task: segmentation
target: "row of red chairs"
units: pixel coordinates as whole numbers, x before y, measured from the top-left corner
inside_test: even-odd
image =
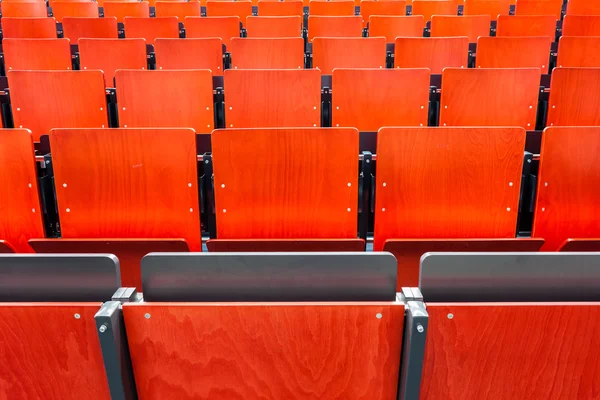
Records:
[[[418,128],[396,127],[379,129],[377,140],[374,251],[392,251],[399,260],[399,287],[418,284],[418,258],[425,252],[463,249],[471,251],[525,251],[573,249],[571,241],[584,242],[600,237],[598,207],[600,127],[547,127],[542,142],[532,238],[516,238],[524,168],[529,166],[524,157],[525,133],[523,128],[489,127]],[[200,206],[195,134],[191,128],[53,129],[50,133],[53,175],[62,239],[45,239],[42,206],[38,192],[32,134],[24,129],[4,130],[0,133],[1,191],[4,206],[0,221],[0,235],[6,251],[31,252],[31,247],[42,252],[111,252],[123,259],[122,285],[140,287],[139,260],[146,252],[179,250],[201,251]],[[210,202],[216,216],[216,238],[208,241],[208,251],[365,250],[365,240],[357,238],[358,207],[368,207],[359,197],[359,132],[354,128],[234,128],[212,131],[212,156],[200,164],[210,163],[213,172],[204,169],[205,179],[214,179]],[[169,114],[178,108],[166,99],[162,113]]]

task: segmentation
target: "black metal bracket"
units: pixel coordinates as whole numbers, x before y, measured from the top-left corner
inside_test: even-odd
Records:
[[[331,104],[332,100],[331,93],[329,87],[323,87],[321,98],[321,127],[332,127]]]
[[[549,93],[545,91],[545,87],[540,85],[540,92],[538,98],[538,103],[537,116],[535,130],[541,130],[545,129],[548,110]]]
[[[117,113],[118,103],[116,93],[116,88],[106,88],[106,96],[107,108],[109,127],[114,128],[119,128],[118,111]]]
[[[531,169],[533,158],[533,154],[528,152],[524,152],[522,171],[520,186],[519,202],[517,222],[517,229],[516,234],[517,236],[522,229],[522,225],[524,221],[524,214],[532,212],[532,205],[535,201],[534,197],[535,195],[537,178],[531,175]]]
[[[231,53],[227,52],[226,51],[223,55],[223,68],[226,69],[231,69],[232,66]]]
[[[1,96],[0,94],[1,113],[3,125],[4,128],[14,128],[14,124],[11,106],[10,95],[8,88],[4,88],[4,92]]]
[[[386,68],[394,68],[394,53],[390,51],[387,51],[386,54]]]
[[[209,233],[209,237],[213,239],[217,237],[216,232],[216,212],[215,207],[214,184],[212,153],[205,153],[203,156],[203,168],[204,172],[203,177],[205,197],[206,202],[205,213],[207,217],[207,225],[206,229]]]
[[[429,100],[428,119],[428,126],[439,126],[439,120],[440,102],[441,94],[436,86],[430,86]]]
[[[215,129],[221,129],[226,127],[225,112],[225,108],[224,89],[221,87],[217,87],[213,92],[213,102],[215,125]]]
[[[43,172],[38,181],[40,186],[41,202],[43,213],[44,225],[46,236],[50,238],[60,237],[60,227],[55,185],[52,159],[51,154],[44,154],[44,165]]]
[[[361,168],[359,176],[359,219],[358,223],[359,229],[359,238],[367,240],[368,228],[369,228],[370,204],[371,185],[372,167],[372,152],[365,151],[361,153],[362,155],[362,159]]]

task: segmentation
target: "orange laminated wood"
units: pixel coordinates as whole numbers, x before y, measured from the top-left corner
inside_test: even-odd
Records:
[[[113,17],[95,18],[67,17],[63,17],[63,29],[64,37],[69,39],[72,44],[76,44],[80,38],[118,38],[117,19]]]
[[[508,15],[510,10],[510,0],[464,0],[464,10],[463,14],[466,16],[479,15],[488,15],[492,21],[496,21],[499,15]]]
[[[171,127],[192,128],[198,133],[210,133],[214,128],[212,74],[210,70],[203,70],[118,70],[115,75],[118,101],[119,123],[123,128],[158,127]]]
[[[87,70],[98,69],[104,71],[105,87],[115,87],[114,82],[115,71],[119,69],[146,69],[147,65],[146,44],[145,39],[79,39],[80,70]]]
[[[563,0],[518,0],[516,4],[515,15],[553,15],[557,21],[561,19]]]
[[[550,59],[550,48],[552,39],[546,36],[538,37],[480,37],[477,43],[477,53],[476,62],[477,68],[516,68],[537,67],[541,69],[542,74],[548,74],[548,66]]]
[[[384,37],[362,38],[321,38],[313,39],[313,67],[320,69],[322,74],[331,74],[334,68],[386,68],[386,41]]]
[[[223,73],[223,52],[222,43],[220,38],[206,38],[170,39],[156,39],[155,44],[156,68],[160,70],[187,69],[210,69],[213,76],[221,76]]]
[[[16,251],[12,245],[6,241],[4,240],[0,240],[0,253],[5,254],[9,254],[16,253]]]
[[[52,9],[53,15],[57,22],[62,22],[63,17],[76,17],[95,18],[99,17],[98,4],[94,2],[79,2],[57,1],[52,4]]]
[[[42,218],[43,214],[38,193],[38,182],[36,166],[34,156],[34,148],[31,132],[25,129],[0,129],[0,188],[0,240],[5,241],[15,252],[24,253],[33,252],[27,241],[31,238],[43,238],[45,234]]]
[[[565,15],[563,22],[562,34],[565,36],[600,36],[600,15]]]
[[[48,0],[48,3],[50,7],[54,7],[54,4],[59,1],[64,2],[89,2],[92,0]],[[98,2],[97,1],[97,6],[99,7],[102,5]],[[19,1],[32,1],[30,0],[16,0]],[[133,0],[124,0],[127,1],[135,1]],[[38,0],[33,0],[36,1],[40,1]],[[15,0],[11,0],[9,1],[13,1]]]
[[[423,37],[424,18],[421,16],[384,16],[374,15],[369,18],[369,35],[372,37],[385,37],[387,43],[393,43],[397,37]]]
[[[344,0],[328,1],[330,0],[310,0],[309,5],[309,15],[319,16],[351,16],[355,15],[355,6],[353,0],[348,1]]]
[[[321,87],[321,74],[319,70],[313,69],[279,70],[242,70],[228,69],[224,73],[228,88],[228,92],[225,106],[226,128],[284,127],[315,127],[320,126]]]
[[[600,329],[600,303],[579,302],[575,303],[435,303],[427,302],[427,311],[429,315],[429,326],[426,339],[420,400],[460,399],[467,400],[534,399],[539,400],[598,399],[597,375],[600,368],[600,346],[596,346]]]
[[[316,128],[270,129],[260,128],[256,129],[235,129],[215,130],[212,135],[212,145],[214,168],[217,235],[219,239],[278,239],[289,238],[310,239],[357,238],[358,177],[356,173],[358,169],[359,133],[355,128]],[[266,151],[269,157],[254,157],[248,158],[248,154],[260,154]],[[320,168],[306,168],[306,160],[310,160]],[[262,172],[259,181],[250,178],[257,170]]]
[[[101,303],[20,303],[0,303],[0,354],[4,355],[0,368],[2,379],[0,387],[0,399],[107,399],[111,398],[94,316],[101,307]]]
[[[456,0],[440,0],[436,1],[428,0],[414,0],[412,7],[412,15],[420,15],[424,17],[425,22],[430,21],[433,15],[451,15],[456,16],[458,13],[458,5]]]
[[[149,5],[148,1],[134,2],[110,1],[104,2],[104,17],[116,17],[119,22],[123,22],[125,17],[133,17],[146,18],[150,17],[149,9]]]
[[[101,71],[7,71],[15,127],[23,127],[32,130],[34,141],[39,141],[41,135],[48,134],[51,129],[59,127],[103,127],[108,125],[104,79]]]
[[[162,17],[150,18],[124,17],[124,24],[125,36],[128,38],[144,38],[148,44],[154,44],[154,40],[157,38],[179,38],[179,25],[177,17]]]
[[[215,1],[209,0],[206,4],[206,16],[210,17],[221,16],[237,16],[243,23],[247,17],[252,15],[252,2],[244,0],[240,1]]]
[[[309,16],[308,19],[309,28],[308,33],[308,40],[312,42],[315,37],[362,37],[362,33],[363,25],[361,16]]]
[[[533,235],[538,235],[546,239],[545,251],[557,251],[568,238],[596,238],[600,236],[600,211],[597,206],[600,192],[600,127],[550,127],[545,129],[542,139],[537,195],[533,226]]]
[[[540,36],[547,36],[554,40],[556,33],[556,19],[550,15],[526,15],[512,16],[502,15],[498,17],[496,37],[504,37],[508,36],[513,37]]]
[[[354,127],[363,132],[367,131],[374,132],[385,126],[427,126],[430,83],[430,71],[426,69],[334,69],[332,77],[332,127]]]
[[[57,38],[56,20],[52,17],[46,18],[12,18],[2,18],[2,30],[3,38]]]
[[[567,14],[576,15],[600,15],[600,3],[595,0],[569,0],[567,8]]]
[[[390,16],[406,16],[406,2],[402,0],[381,1],[377,0],[362,0],[360,3],[360,12],[363,19],[364,26],[366,26],[371,16],[381,16],[385,15]],[[374,37],[378,35],[370,34],[369,35]]]
[[[380,128],[377,139],[377,168],[374,251],[382,251],[386,239],[432,238],[514,238],[516,233],[525,137],[525,129],[513,127],[486,128],[482,127],[462,128],[425,127],[421,128]]]
[[[58,206],[61,224],[62,237],[67,239],[82,238],[131,238],[135,239],[156,238],[184,238],[192,251],[201,251],[200,223],[199,219],[195,135],[192,129],[177,128],[123,129],[111,128],[107,129],[54,129],[50,134]],[[124,98],[120,97],[119,106]]]
[[[262,1],[258,1],[258,16],[303,16],[303,1]]]
[[[596,126],[600,125],[600,73],[600,68],[554,68],[552,75],[551,88],[548,106],[548,116],[546,126]]]
[[[70,70],[72,67],[70,47],[70,43],[68,39],[4,39],[2,43],[6,71],[17,70]]]
[[[596,252],[600,251],[600,238],[592,238],[588,239],[567,239],[560,247],[559,251],[564,252]]]
[[[246,22],[247,38],[297,38],[302,36],[302,17],[298,16],[274,16],[270,17],[256,16],[248,16]],[[284,1],[278,4],[286,4]]]
[[[489,15],[472,15],[468,16],[435,16],[432,18],[430,31],[431,37],[444,37],[465,36],[469,38],[470,43],[476,43],[479,37],[485,37],[490,36],[490,27],[491,21]]]
[[[403,303],[355,302],[351,303],[191,303],[178,305],[173,303],[148,303],[138,306],[127,302],[123,307],[129,347],[139,398],[192,400],[257,399],[300,399],[389,400],[396,399],[403,331],[404,309]],[[147,313],[152,319],[144,318]]]
[[[119,264],[120,287],[135,287],[139,292],[143,290],[140,266],[141,260],[147,254],[153,252],[189,252],[188,246],[184,239],[114,239],[110,238],[96,239],[33,239],[28,242],[36,253],[49,254],[66,254],[70,253],[81,254],[113,254],[118,258]]]
[[[155,12],[157,17],[169,17],[173,16],[178,17],[179,21],[183,22],[187,16],[201,16],[201,7],[199,1],[191,1],[187,2],[181,1],[156,1],[155,8]]]
[[[562,36],[559,41],[557,65],[559,67],[600,67],[600,37],[585,36],[577,37]]]
[[[539,68],[503,69],[468,69],[446,68],[442,74],[442,91],[440,107],[440,126],[517,126],[529,130],[535,129],[536,116],[541,72]]]
[[[427,38],[419,37],[415,38],[401,37],[397,37],[395,43],[395,53],[394,60],[396,68],[429,68],[432,74],[441,74],[444,68],[450,67],[463,68],[468,68],[469,41],[467,37],[455,37]]]
[[[237,69],[300,69],[304,67],[304,39],[300,37],[290,37],[286,38],[233,38],[231,41],[230,51],[232,68]]]
[[[97,3],[99,7],[104,7],[104,6],[108,1],[121,2],[137,2],[141,0],[107,0],[109,1],[101,0],[95,0]],[[152,6],[156,0],[151,0],[150,2]],[[85,1],[87,0],[69,0],[71,1]]]
[[[313,252],[317,251],[322,252],[342,251],[347,252],[361,252],[365,250],[365,240],[356,238],[354,239],[211,239],[207,240],[206,245],[209,252]]]
[[[48,17],[47,9],[45,2],[12,2],[6,1],[2,3],[1,10],[3,19],[7,17],[22,18],[44,18]]]
[[[240,19],[237,17],[187,17],[184,24],[186,29],[186,38],[221,38],[223,44],[227,47],[229,47],[231,38],[236,37],[240,37]]]

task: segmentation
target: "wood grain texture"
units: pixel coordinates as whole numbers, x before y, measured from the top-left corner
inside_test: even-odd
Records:
[[[201,16],[201,7],[199,1],[190,1],[186,2],[176,1],[156,1],[155,6],[155,12],[157,17],[169,17],[173,16],[178,17],[179,21],[183,22],[187,16]]]
[[[386,239],[427,238],[437,239],[450,238],[515,238],[525,137],[523,128],[384,128],[379,130],[377,148],[377,169],[374,250],[380,252]]]
[[[518,126],[529,130],[534,129],[536,120],[539,86],[541,74],[539,68],[503,69],[464,69],[446,68],[442,74],[442,90],[440,110],[440,126]]]
[[[156,39],[155,44],[156,69],[210,69],[213,76],[219,76],[223,74],[223,53],[222,42],[220,38],[197,38],[175,39],[163,38],[165,39]]]
[[[22,18],[43,18],[48,17],[47,9],[45,2],[13,2],[7,1],[3,3],[1,9],[3,18],[9,17]]]
[[[177,17],[158,17],[152,18],[124,17],[124,24],[125,36],[128,38],[144,38],[148,44],[154,44],[155,38],[179,38],[179,25]]]
[[[315,38],[313,41],[313,67],[320,69],[323,74],[332,74],[333,68],[380,68],[382,69],[386,67],[386,41],[384,37],[370,38],[331,38]]]
[[[76,44],[80,38],[108,38],[117,39],[118,37],[117,19],[115,17],[93,18],[69,17],[63,17],[63,29],[64,37],[69,39],[72,44]]]
[[[247,17],[252,15],[252,1],[243,0],[234,2],[226,1],[207,1],[206,6],[206,15],[210,17],[217,16],[235,16],[239,18],[242,22],[246,21]]]
[[[600,36],[600,15],[566,15],[563,20],[563,36]]]
[[[94,316],[100,307],[101,303],[0,303],[0,352],[3,356],[0,365],[0,398],[15,400],[35,399],[60,400],[90,399],[99,400],[109,400],[110,396]],[[81,318],[75,319],[74,314],[79,314]]]
[[[362,0],[360,3],[360,10],[364,27],[366,27],[371,16],[379,16],[383,15],[392,16],[406,16],[406,2],[403,0],[383,1],[375,0]],[[371,37],[375,37],[378,35],[370,34]]]
[[[353,0],[338,0],[334,1],[320,0],[310,0],[309,5],[309,15],[319,16],[355,16],[355,6]]]
[[[45,38],[49,39],[57,38],[56,23],[55,19],[51,17],[47,18],[2,18],[2,30],[3,38]]]
[[[104,17],[116,17],[119,22],[123,22],[125,17],[131,17],[148,18],[150,17],[149,10],[149,4],[147,1],[135,2],[111,1],[104,2]]]
[[[36,167],[34,159],[34,152],[32,134],[26,129],[0,129],[0,177],[0,240],[6,241],[18,253],[28,253],[33,251],[26,242],[31,238],[40,238],[45,236],[42,218],[43,214],[38,193],[38,183]]]
[[[550,55],[550,47],[553,40],[549,37],[544,36],[536,37],[531,36],[529,37],[479,37],[477,44],[477,55],[476,62],[477,68],[520,68],[535,67],[540,68],[542,74],[547,74],[549,69]]]
[[[452,67],[459,68],[468,68],[469,44],[469,39],[465,37],[429,38],[414,38],[398,37],[395,41],[395,66],[398,68],[429,68],[432,74],[441,74],[444,68]]]
[[[429,69],[334,69],[332,83],[332,126],[355,127],[361,132],[368,131],[375,132],[385,126],[427,126],[428,116],[430,73]]]
[[[126,304],[123,309],[139,399],[196,399],[215,400],[232,399],[261,400],[297,399],[308,400],[337,399],[353,400],[364,399],[391,400],[396,398],[404,315],[404,308],[402,304],[372,302],[368,303],[186,303],[179,305],[164,303],[152,303],[141,306]],[[144,317],[145,312],[151,314],[150,320]],[[375,318],[378,313],[383,314],[381,319]]]
[[[186,38],[221,38],[222,42],[226,47],[230,47],[230,39],[234,37],[240,37],[240,21],[239,17],[187,17],[185,20]]]
[[[394,43],[396,37],[422,37],[423,33],[424,19],[422,16],[387,16],[373,15],[368,19],[369,25],[369,35],[373,37],[385,37],[387,43]]]
[[[52,8],[53,16],[57,22],[62,22],[63,17],[78,17],[95,18],[99,17],[98,4],[94,2],[80,2],[60,1],[52,2]]]
[[[365,240],[356,238],[358,239],[209,239],[206,243],[209,252],[214,252],[334,252],[356,252],[365,250]]]
[[[591,0],[569,0],[567,10],[567,14],[576,15],[600,15],[600,5],[597,1]]]
[[[600,239],[595,239],[568,239],[563,243],[559,249],[559,251],[564,252],[600,252]]]
[[[557,128],[551,127],[545,130],[542,138],[537,197],[532,234],[546,239],[545,251],[556,251],[566,239],[575,238],[583,239],[600,237],[600,211],[597,206],[600,189],[600,128],[582,127]]]
[[[482,400],[518,399],[545,400],[581,399],[600,400],[600,389],[597,384],[597,378],[600,374],[600,347],[597,342],[600,329],[600,303],[544,303],[442,304],[428,303],[429,323],[427,337],[420,398],[424,400]],[[453,314],[453,319],[448,319],[448,314]]]
[[[303,16],[303,1],[262,1],[258,1],[258,16]]]
[[[119,123],[123,128],[156,127],[171,127],[192,128],[198,133],[210,133],[214,127],[212,72],[209,70],[118,70],[115,75],[119,112]]]
[[[546,0],[542,1],[536,0],[518,0],[516,4],[515,15],[553,15],[556,20],[560,20],[561,16],[563,0]]]
[[[63,238],[131,238],[135,239],[156,238],[182,238],[186,240],[191,251],[201,251],[195,144],[195,135],[192,129],[120,129],[56,129],[51,132],[50,137],[54,166],[57,198]]]
[[[551,90],[548,106],[548,116],[546,126],[596,126],[600,125],[600,98],[598,95],[600,92],[600,68],[555,68],[552,75]]]
[[[315,37],[362,37],[362,16],[309,16],[308,19],[309,28],[308,33],[308,40],[312,42]]]
[[[449,37],[464,36],[468,37],[470,43],[476,43],[480,36],[490,36],[490,27],[491,21],[488,15],[453,16],[440,16],[436,15],[432,17],[430,33],[432,37]]]
[[[5,67],[7,71],[14,70],[68,70],[72,68],[70,48],[70,43],[68,39],[60,39],[3,39],[2,44],[5,62]]]
[[[521,15],[515,16],[501,15],[498,17],[496,37],[515,37],[538,36],[546,36],[554,40],[556,33],[556,18],[550,15]]]
[[[301,37],[302,27],[302,16],[281,16],[277,17],[249,16],[246,21],[247,37],[250,38],[297,38]],[[291,2],[277,2],[273,4],[295,4]]]
[[[66,254],[70,253],[79,254],[114,254],[119,259],[120,287],[135,287],[140,293],[142,289],[142,283],[140,265],[142,258],[149,253],[154,252],[188,252],[189,248],[184,239],[33,239],[28,242],[36,253],[61,253]]]
[[[420,274],[420,260],[423,255],[428,252],[535,252],[540,250],[544,243],[544,239],[528,238],[515,238],[509,239],[505,238],[489,239],[460,239],[391,239],[385,240],[383,247],[383,251],[391,252],[396,258],[398,262],[397,289],[400,292],[402,287],[418,287]]]
[[[226,127],[231,128],[283,127],[315,127],[320,126],[321,86],[321,74],[319,70],[313,69],[279,70],[239,70],[227,69],[224,74],[228,89],[225,109]]]
[[[147,69],[146,43],[144,39],[114,39],[79,39],[79,45],[80,67],[83,70],[98,69],[104,71],[105,87],[115,87],[114,81],[115,71],[119,69]]]
[[[510,10],[510,0],[464,0],[464,8],[463,15],[468,16],[473,16],[488,15],[492,21],[496,21],[499,15],[508,15]]]
[[[7,254],[15,253],[16,251],[16,249],[8,242],[4,240],[0,240],[0,253]]]
[[[102,71],[11,71],[7,72],[15,127],[22,127],[30,129],[33,134],[34,141],[39,141],[41,135],[49,133],[50,129],[60,127],[103,127],[108,125],[104,79]]]
[[[574,37],[562,36],[559,41],[557,65],[559,67],[600,67],[600,37],[582,36],[584,37]]]
[[[101,0],[96,0],[98,7],[104,7],[104,5],[109,1]],[[140,0],[115,0],[113,1],[126,2],[136,2]],[[150,5],[154,6],[156,0],[150,0]],[[80,0],[69,0],[72,1],[82,1]],[[113,0],[108,0],[111,1]]]
[[[275,38],[232,38],[230,48],[232,69],[301,69],[304,67],[304,39],[299,37]],[[298,23],[301,17],[291,17],[298,18]]]
[[[358,184],[357,178],[358,164],[358,130],[351,128],[307,128],[303,129],[231,129],[214,131],[212,137],[217,227],[217,239],[237,239],[260,238],[274,239],[289,238],[357,238],[357,226]],[[246,157],[250,154],[268,154],[268,157]],[[256,171],[261,171],[261,179],[254,179]]]
[[[454,16],[458,14],[458,5],[457,1],[453,0],[441,0],[437,1],[423,0],[414,0],[412,6],[412,15],[420,15],[424,17],[425,22],[430,21],[433,15],[452,15]]]

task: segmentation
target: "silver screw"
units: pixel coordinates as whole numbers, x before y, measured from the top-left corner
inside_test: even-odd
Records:
[[[81,318],[80,314],[76,313],[74,315],[75,320],[76,319],[80,319]]]
[[[416,330],[420,333],[423,333],[424,331],[424,327],[420,324],[418,324],[416,329],[418,329]]]
[[[531,163],[531,159],[528,159],[527,162],[530,163]]]
[[[146,313],[145,316],[146,319],[150,319],[151,317],[152,316],[148,313]]]
[[[382,314],[381,313],[377,313],[376,316],[377,319],[381,319],[382,318]]]
[[[370,163],[370,160],[368,159],[367,158],[366,163]]]
[[[107,329],[107,326],[104,324],[99,327],[99,331],[100,333],[104,333]]]
[[[205,164],[208,164],[209,162],[209,160],[205,160]]]
[[[451,313],[450,312],[447,316],[448,319],[453,319],[454,315]]]

